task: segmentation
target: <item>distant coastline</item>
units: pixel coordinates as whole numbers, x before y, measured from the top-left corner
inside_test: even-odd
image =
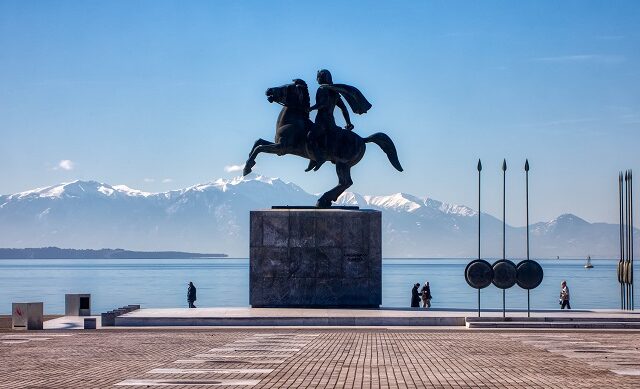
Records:
[[[11,248],[0,248],[0,259],[185,259],[208,258],[221,258],[228,257],[228,254],[218,253],[194,253],[175,251],[133,251],[121,249],[63,249],[56,247],[46,247],[42,248],[25,248],[21,249]]]

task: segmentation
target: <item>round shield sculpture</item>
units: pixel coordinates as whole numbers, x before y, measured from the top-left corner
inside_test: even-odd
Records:
[[[503,259],[495,262],[492,268],[494,273],[492,283],[497,287],[501,289],[508,289],[515,285],[516,281],[516,277],[517,271],[515,264],[509,260]]]
[[[481,259],[477,259],[472,261],[466,266],[465,271],[465,279],[469,286],[476,289],[481,289],[485,288],[491,284],[494,277],[494,271],[489,262]]]
[[[516,282],[518,286],[522,288],[527,290],[534,289],[539,286],[543,279],[544,274],[541,265],[535,261],[527,259],[522,261],[517,265]]]
[[[618,264],[617,268],[617,272],[618,282],[622,284],[626,283],[625,282],[624,267],[625,262],[621,259]]]

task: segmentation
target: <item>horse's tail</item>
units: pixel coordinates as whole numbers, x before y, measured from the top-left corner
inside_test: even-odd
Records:
[[[403,170],[398,158],[396,149],[394,144],[390,137],[383,133],[375,133],[370,136],[362,139],[367,143],[372,142],[379,146],[383,150],[387,156],[390,162],[397,170],[402,172]]]

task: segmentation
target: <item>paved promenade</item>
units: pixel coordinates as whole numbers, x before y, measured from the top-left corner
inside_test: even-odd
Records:
[[[0,388],[60,388],[145,387],[170,385],[177,388],[225,387],[234,388],[287,388],[310,387],[333,388],[400,388],[423,387],[448,388],[480,387],[495,388],[604,388],[640,388],[640,332],[584,331],[483,331],[424,328],[233,328],[200,328],[191,329],[118,329],[91,331],[0,332]]]

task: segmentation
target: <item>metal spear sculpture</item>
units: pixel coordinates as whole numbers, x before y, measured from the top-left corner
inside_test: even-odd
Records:
[[[618,264],[618,280],[621,286],[621,309],[630,310],[634,310],[633,293],[633,272],[634,252],[633,199],[633,187],[632,182],[633,178],[631,169],[624,172],[624,184],[622,178],[622,171],[618,175],[620,222],[620,260]]]
[[[503,236],[502,259],[506,261],[506,172],[507,168],[506,159],[503,159],[502,169],[503,173]],[[502,289],[503,299],[503,317],[506,317],[506,289]]]
[[[625,298],[626,286],[624,280],[623,271],[625,263],[625,252],[624,223],[624,219],[623,214],[624,214],[623,191],[623,176],[622,172],[619,172],[618,181],[619,197],[618,195],[619,205],[619,228],[620,250],[620,259],[618,265],[617,271],[618,281],[620,283],[620,287],[621,309],[625,309]]]
[[[503,255],[503,259],[506,259],[506,172],[507,168],[506,159],[505,160],[504,158],[502,167],[503,175],[503,251],[502,249]]]
[[[529,164],[527,159],[524,166],[526,178],[526,259],[520,262],[517,266],[517,284],[522,288],[527,290],[527,317],[530,317],[530,290],[539,286],[543,279],[544,275],[543,270],[539,263],[530,259],[529,240],[529,204],[528,200],[529,196],[528,185],[528,180]]]
[[[503,160],[502,170],[503,172],[503,258],[493,263],[494,277],[492,283],[498,288],[502,289],[503,305],[503,317],[506,317],[506,289],[513,287],[516,283],[517,279],[517,269],[515,264],[511,261],[506,259],[506,223],[505,219],[506,211],[506,200],[505,196],[506,192],[506,160]]]
[[[478,317],[481,317],[481,311],[480,290],[490,285],[492,282],[494,275],[493,267],[486,261],[481,259],[481,205],[481,177],[482,165],[480,160],[478,160],[477,168],[478,172],[478,255],[477,259],[470,262],[465,269],[465,279],[469,286],[478,290]]]

